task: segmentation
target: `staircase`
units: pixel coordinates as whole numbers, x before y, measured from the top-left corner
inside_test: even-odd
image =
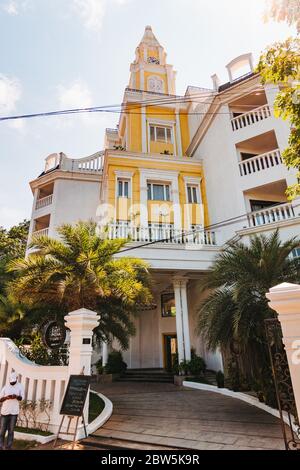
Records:
[[[126,382],[149,382],[156,383],[154,382],[161,383],[174,383],[174,378],[173,374],[169,373],[162,369],[128,369],[117,381]]]

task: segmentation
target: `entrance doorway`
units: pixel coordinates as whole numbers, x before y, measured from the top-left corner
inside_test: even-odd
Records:
[[[164,368],[169,372],[171,372],[176,358],[177,350],[177,335],[175,334],[164,334],[163,337],[164,359]]]

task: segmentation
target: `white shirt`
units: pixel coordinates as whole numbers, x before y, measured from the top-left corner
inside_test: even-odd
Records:
[[[2,404],[1,413],[1,415],[7,416],[5,415],[18,415],[20,410],[19,401],[16,399],[9,399],[5,400]],[[23,387],[21,383],[17,382],[14,386],[9,384],[3,387],[0,393],[0,399],[6,396],[11,395],[21,396],[23,400],[24,398],[24,391]]]

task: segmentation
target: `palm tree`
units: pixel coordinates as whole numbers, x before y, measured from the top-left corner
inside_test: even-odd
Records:
[[[9,291],[16,300],[21,300],[35,308],[39,305],[43,307],[51,305],[51,310],[56,307],[61,316],[69,312],[83,307],[96,311],[101,315],[100,324],[96,331],[99,338],[106,339],[112,336],[118,339],[123,348],[128,348],[128,338],[135,332],[132,315],[136,313],[139,304],[146,304],[151,300],[150,281],[147,264],[138,259],[114,257],[128,241],[126,240],[109,240],[98,237],[96,224],[92,222],[80,222],[75,225],[65,224],[57,229],[60,239],[56,239],[45,236],[33,237],[30,246],[34,251],[25,259],[12,260],[7,268],[17,276],[9,285]]]
[[[294,248],[299,247],[299,240],[293,238],[281,243],[278,230],[268,236],[262,235],[252,237],[248,245],[238,242],[229,243],[215,261],[212,268],[203,280],[202,289],[210,292],[200,306],[198,313],[198,331],[205,341],[210,350],[215,350],[220,347],[222,351],[238,350],[240,354],[247,362],[252,378],[261,378],[266,366],[269,367],[269,360],[266,342],[264,324],[264,319],[276,317],[276,312],[269,307],[265,294],[272,287],[282,282],[300,282],[300,261],[289,256]]]

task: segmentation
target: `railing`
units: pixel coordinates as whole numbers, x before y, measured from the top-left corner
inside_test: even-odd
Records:
[[[291,203],[285,203],[287,204],[282,204],[257,211],[249,213],[248,218],[249,226],[253,227],[270,224],[276,222],[285,221],[283,220],[291,219],[295,217],[294,209]]]
[[[33,232],[32,235],[36,237],[37,236],[48,236],[49,230],[49,228],[45,228],[45,229],[38,230]]]
[[[39,426],[45,430],[49,430],[53,432],[57,432],[61,417],[59,414],[61,403],[68,378],[68,366],[41,366],[34,363],[25,358],[14,343],[9,338],[0,338],[0,389],[7,383],[9,374],[14,371],[19,375],[19,379],[24,388],[25,396],[25,402],[31,404],[34,411],[31,416],[29,411],[29,420],[23,424],[27,428]]]
[[[212,246],[216,246],[216,239],[215,232],[203,230],[187,231],[172,228],[158,227],[149,227],[129,226],[118,224],[110,224],[101,228],[102,233],[110,239],[123,238],[136,242],[153,242],[155,241],[163,243],[184,245],[187,244]]]
[[[263,105],[263,106],[253,109],[253,110],[246,113],[240,115],[231,119],[232,130],[235,131],[256,123],[268,118],[271,117],[271,111],[269,105]]]
[[[45,207],[52,204],[53,194],[51,194],[36,201],[36,205],[35,209],[37,210]]]
[[[250,158],[239,163],[240,175],[244,176],[255,173],[280,165],[282,162],[281,154],[279,149],[263,154]]]
[[[78,159],[70,159],[64,156],[61,162],[60,167],[62,170],[74,172],[90,173],[97,174],[102,173],[103,165],[103,160],[104,152],[98,152],[91,156],[86,157]]]

